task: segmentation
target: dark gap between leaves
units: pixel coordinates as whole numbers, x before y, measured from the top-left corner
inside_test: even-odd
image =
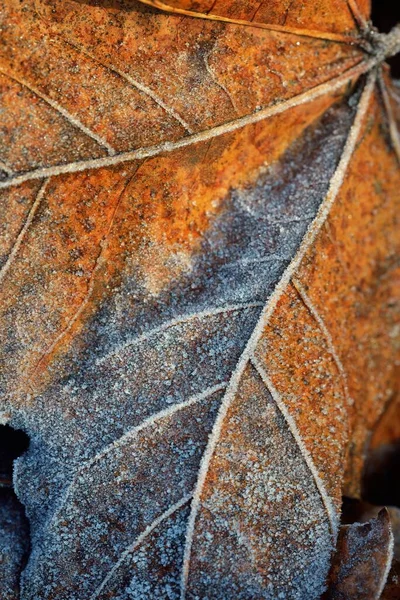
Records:
[[[11,540],[16,544],[15,550],[18,563],[9,567],[13,569],[17,568],[20,574],[25,567],[30,553],[30,529],[24,506],[19,501],[13,489],[13,470],[14,460],[23,454],[29,448],[29,438],[23,431],[14,429],[7,425],[0,425],[0,536],[3,536],[5,545],[3,549],[5,553],[1,558],[5,564],[5,573],[7,573],[9,557],[7,553],[10,550],[7,546]]]
[[[341,524],[350,524],[363,521],[374,516],[373,514],[377,507],[400,507],[400,439],[393,443],[382,445],[370,452],[365,463],[362,481],[361,500],[347,497],[343,497]]]
[[[0,487],[11,487],[12,485],[13,461],[27,450],[29,445],[29,438],[23,431],[14,429],[7,425],[2,425],[0,428]]]
[[[373,24],[380,32],[387,33],[396,25],[400,22],[400,2],[393,0],[372,0],[372,12],[371,16]],[[397,55],[387,60],[390,65],[393,78],[400,79],[400,54]]]
[[[362,486],[362,495],[364,500],[372,504],[400,507],[400,439],[393,443],[383,445],[371,451],[365,464]]]

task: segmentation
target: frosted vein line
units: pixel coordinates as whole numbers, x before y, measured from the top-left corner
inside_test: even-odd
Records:
[[[305,445],[295,421],[289,412],[283,401],[281,396],[273,384],[271,380],[256,357],[253,355],[250,360],[267,389],[270,393],[278,408],[282,414],[297,445],[303,458],[307,465],[311,473],[316,485],[327,513],[333,538],[335,541],[338,531],[338,516],[331,499],[320,476],[312,458]]]
[[[204,59],[204,63],[207,71],[213,81],[217,86],[221,88],[228,98],[230,103],[237,115],[240,112],[237,107],[232,95],[228,89],[223,83],[218,80],[209,63],[209,55],[205,55]]]
[[[229,122],[180,139],[174,142],[164,142],[155,146],[145,147],[113,156],[68,163],[68,164],[36,169],[16,176],[0,183],[0,189],[21,184],[27,180],[83,171],[108,166],[120,164],[128,161],[155,156],[165,152],[169,152],[225,134],[282,113],[287,110],[315,100],[324,95],[340,89],[344,84],[370,70],[375,64],[375,59],[367,61],[361,61],[338,77],[280,103]]]
[[[114,450],[129,441],[134,440],[137,435],[142,431],[163,419],[169,417],[182,410],[210,397],[216,393],[225,389],[228,382],[224,382],[208,388],[202,392],[191,397],[187,400],[164,409],[148,417],[139,425],[133,428],[116,440],[105,447],[105,448],[83,464],[75,473],[70,484],[61,500],[57,509],[51,517],[47,526],[48,527],[55,523],[57,517],[66,503],[71,493],[82,474]]]
[[[337,352],[331,335],[322,317],[314,305],[300,281],[296,278],[292,278],[292,282],[301,299],[317,323],[325,338],[328,346],[329,351],[334,360],[342,380],[343,386],[348,404],[352,403],[349,392],[347,380],[347,375],[342,362]]]
[[[4,265],[0,270],[0,283],[1,283],[16,257],[17,254],[26,234],[33,220],[45,193],[48,182],[46,179],[42,184],[38,192],[30,210],[23,226],[18,235],[14,244]]]
[[[116,154],[116,150],[102,137],[83,124],[77,117],[73,115],[57,102],[41,92],[30,84],[16,76],[15,74],[11,74],[0,68],[0,72],[29,90],[44,101],[53,108],[67,120],[72,125],[77,128],[83,133],[105,148],[110,156],[114,156]]]
[[[258,258],[250,259],[252,258],[244,258],[221,266],[222,268],[227,269],[234,268],[238,266],[245,266],[251,264],[260,264],[274,262],[284,262],[290,260],[290,258],[283,256],[273,254],[269,256]],[[264,306],[263,302],[258,305]]]
[[[188,494],[182,498],[159,516],[149,525],[145,529],[135,540],[131,545],[127,547],[118,560],[90,598],[90,600],[96,600],[101,592],[103,591],[107,584],[129,555],[133,553],[160,524],[175,513],[191,500],[193,494]]]
[[[216,316],[221,314],[243,310],[250,308],[261,307],[265,305],[260,302],[253,302],[227,306],[214,309],[201,311],[184,315],[168,321],[159,326],[152,329],[135,338],[127,341],[113,350],[107,355],[96,360],[97,365],[104,363],[116,354],[131,346],[137,345],[147,340],[156,335],[174,327],[185,324],[193,320]]]
[[[293,223],[300,223],[311,220],[314,216],[314,215],[310,213],[311,214],[305,214],[304,216],[300,217],[294,217],[286,219],[278,220],[271,220],[268,222],[272,225],[283,225]]]
[[[264,307],[257,324],[241,356],[233,373],[225,394],[204,454],[201,463],[196,487],[193,496],[190,516],[188,522],[181,583],[181,600],[185,599],[189,572],[191,551],[194,537],[195,522],[200,508],[202,493],[211,461],[221,434],[223,423],[236,393],[244,371],[262,334],[264,327],[272,315],[280,298],[285,291],[293,275],[299,266],[307,250],[314,241],[327,217],[343,183],[347,169],[355,148],[370,102],[376,79],[376,74],[374,70],[369,75],[361,96],[354,121],[349,133],[338,165],[330,181],[328,192],[322,203],[314,220],[310,225],[293,260],[285,271],[280,281]]]
[[[135,438],[137,434],[159,421],[203,400],[226,388],[227,384],[226,382],[208,388],[202,392],[193,396],[186,401],[173,405],[154,414],[145,419],[142,423],[125,434],[112,443],[82,466],[78,473],[91,466],[103,458],[113,450],[119,447],[126,442]]]
[[[108,70],[112,71],[129,83],[135,88],[150,98],[161,108],[178,122],[179,122],[188,133],[192,134],[193,130],[190,126],[175,109],[164,102],[158,94],[148,87],[141,83],[125,72],[110,64],[104,63],[98,59],[95,55],[78,45],[74,44],[68,40],[62,38],[64,42],[65,42],[81,53],[85,55]]]

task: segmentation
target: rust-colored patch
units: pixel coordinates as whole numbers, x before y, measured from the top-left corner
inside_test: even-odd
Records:
[[[259,2],[258,0],[248,0],[239,3],[231,0],[168,0],[164,2],[159,2],[151,0],[143,0],[147,4],[168,10],[185,10],[211,17],[223,17],[235,20],[239,20],[257,25],[267,25],[325,32],[342,33],[346,31],[355,31],[356,23],[348,2],[344,0],[320,0],[310,3],[299,0],[267,0]],[[363,0],[360,4],[360,11],[366,18],[369,14],[370,7],[368,0]]]
[[[191,268],[191,262],[211,221],[223,210],[230,191],[253,185],[261,170],[278,159],[303,130],[337,100],[334,94],[234,133],[142,162],[111,169],[103,169],[76,175],[66,175],[50,179],[43,200],[7,275],[3,310],[13,314],[20,336],[28,342],[18,353],[22,371],[32,385],[32,374],[36,384],[54,352],[67,352],[69,340],[96,309],[98,303],[111,293],[126,270],[137,272],[149,292],[155,296]]]
[[[343,468],[349,434],[348,411],[348,399],[346,395],[346,383],[343,379],[334,358],[328,341],[305,302],[293,285],[289,285],[285,293],[281,298],[263,333],[256,352],[256,356],[281,398],[282,403],[299,435],[305,450],[311,457],[330,497],[334,500],[338,512],[340,511]]]
[[[399,253],[399,206],[398,164],[395,154],[391,152],[388,129],[381,107],[381,99],[376,96],[369,112],[365,130],[356,150],[335,206],[315,244],[309,250],[297,275],[327,326],[347,375],[350,396],[354,402],[352,413],[352,435],[347,480],[348,492],[357,493],[364,452],[373,427],[395,388],[397,373],[395,362],[398,350],[395,330],[398,317],[398,301],[400,288]]]

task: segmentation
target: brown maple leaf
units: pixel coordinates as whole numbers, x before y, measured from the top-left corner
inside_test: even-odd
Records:
[[[16,574],[21,566],[13,555],[7,578],[20,599],[104,600],[108,598],[313,599],[323,594],[338,533],[342,492],[357,494],[367,441],[395,388],[399,302],[399,100],[383,61],[400,50],[399,28],[383,36],[370,27],[367,0],[277,0],[258,3],[210,2],[136,3],[132,0],[8,0],[2,10],[0,59],[2,207],[1,328],[1,420],[28,433],[31,447],[16,463],[13,483],[30,521],[31,552],[18,589]]]
[[[380,598],[385,585],[391,564],[393,552],[393,536],[391,532],[389,513],[383,509],[376,519],[372,519],[366,523],[356,523],[342,527],[338,537],[337,552],[332,567],[330,577],[330,584],[326,596],[326,600],[372,600]]]

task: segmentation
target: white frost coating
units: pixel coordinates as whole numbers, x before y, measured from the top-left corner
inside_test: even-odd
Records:
[[[196,518],[200,507],[202,491],[205,483],[210,463],[217,445],[225,418],[235,395],[243,373],[251,357],[264,328],[291,279],[301,262],[306,252],[315,239],[326,219],[341,187],[367,112],[376,81],[376,73],[374,69],[369,75],[360,99],[353,125],[350,129],[340,161],[331,179],[328,191],[314,220],[309,227],[294,258],[285,271],[281,279],[266,304],[233,373],[225,394],[200,466],[197,484],[194,492],[190,515],[188,521],[181,584],[181,600],[185,600],[190,564],[190,559]]]
[[[351,80],[371,70],[375,63],[375,58],[368,61],[362,61],[336,78],[315,87],[290,99],[229,122],[180,139],[175,142],[166,142],[156,145],[118,154],[115,156],[68,163],[69,164],[41,168],[30,171],[0,183],[0,189],[18,185],[26,181],[66,173],[70,173],[114,165],[133,160],[138,160],[158,155],[165,152],[169,152],[231,132],[250,124],[253,124],[286,111],[287,110],[315,100],[324,95],[338,90]]]
[[[246,258],[240,259],[234,262],[228,263],[222,267],[225,269],[234,268],[240,265],[260,264],[272,262],[284,262],[290,260],[290,258],[286,256],[272,255],[266,257],[260,258],[252,258],[254,259]],[[257,303],[263,306],[265,305],[261,303]]]
[[[376,595],[373,600],[379,600],[386,584],[387,580],[390,570],[393,558],[394,550],[394,538],[392,528],[390,528],[390,533],[389,542],[387,550],[387,561],[385,567],[379,587]]]
[[[267,388],[276,404],[283,416],[297,444],[302,456],[308,467],[312,475],[316,485],[319,491],[329,519],[334,545],[338,531],[338,516],[333,503],[317,470],[311,456],[305,446],[295,422],[286,407],[279,393],[274,386],[271,380],[255,356],[254,355],[249,359],[256,370]]]
[[[325,337],[328,347],[328,349],[334,359],[338,370],[341,376],[345,393],[346,399],[349,405],[353,404],[353,401],[350,396],[347,381],[347,375],[342,362],[335,348],[332,337],[324,321],[309,297],[301,283],[297,278],[292,278],[292,282],[295,288],[298,292],[302,300],[318,324]]]
[[[113,356],[122,352],[125,348],[139,344],[160,333],[174,327],[188,323],[192,320],[199,319],[199,320],[221,314],[243,310],[248,308],[263,307],[263,303],[259,302],[253,302],[227,306],[219,308],[192,313],[169,320],[161,325],[150,330],[137,337],[127,341],[114,349],[109,353],[103,357],[97,359],[95,364],[99,365],[108,361]]]
[[[83,133],[91,138],[106,149],[110,157],[116,155],[116,150],[103,138],[84,125],[77,117],[73,115],[63,107],[60,104],[38,90],[30,84],[16,76],[15,74],[11,74],[0,68],[0,72],[7,76],[9,78],[14,80],[22,86],[26,88],[43,100],[65,118],[71,124]]]
[[[0,270],[0,284],[4,278],[15,258],[28,229],[31,224],[33,219],[44,196],[47,186],[49,180],[48,179],[43,182],[40,188],[29,212],[25,222],[19,234],[18,235],[14,244],[4,265]]]
[[[76,471],[70,484],[67,488],[65,494],[63,495],[57,508],[51,517],[48,524],[50,526],[56,519],[58,515],[66,503],[74,486],[80,475],[94,464],[127,441],[132,440],[143,430],[164,418],[171,416],[177,412],[201,401],[226,388],[227,382],[205,389],[202,393],[194,395],[186,401],[169,407],[158,412],[152,415],[146,419],[139,425],[130,430],[115,441],[108,445],[100,452],[87,461]]]
[[[92,595],[91,594],[90,600],[96,600],[107,584],[108,582],[119,568],[126,558],[130,554],[143,543],[147,536],[151,534],[163,521],[167,519],[192,499],[192,494],[188,494],[181,499],[158,517],[149,525],[145,529],[135,540],[131,545],[127,547],[113,567]]]
[[[123,79],[130,83],[134,87],[149,97],[168,114],[178,121],[189,134],[193,134],[193,131],[188,123],[171,107],[164,102],[155,92],[126,73],[120,70],[113,65],[99,61],[94,54],[83,48],[68,41],[69,44],[81,53],[87,56],[97,63],[98,63],[117,74]]]
[[[391,140],[396,154],[400,163],[400,136],[395,117],[394,116],[388,92],[387,87],[382,74],[382,71],[380,70],[378,79],[381,92],[387,117],[389,128]]]

